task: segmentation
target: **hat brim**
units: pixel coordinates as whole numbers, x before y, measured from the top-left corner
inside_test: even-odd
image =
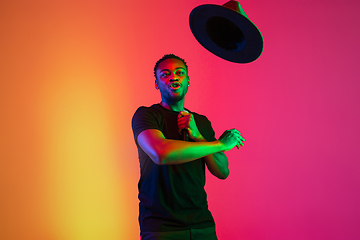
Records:
[[[189,20],[191,31],[199,43],[206,49],[219,57],[232,62],[239,63],[248,63],[254,61],[261,55],[263,48],[263,39],[261,34],[257,27],[246,17],[235,11],[219,5],[205,4],[206,5],[201,5],[193,9],[190,14]],[[225,19],[224,21],[228,20],[239,29],[241,30],[242,38],[236,49],[227,48],[214,41],[214,38],[209,36],[209,22],[215,19]]]

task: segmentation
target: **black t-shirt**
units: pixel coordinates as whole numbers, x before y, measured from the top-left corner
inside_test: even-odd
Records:
[[[139,107],[132,118],[132,126],[135,140],[138,150],[141,174],[138,185],[139,191],[139,221],[141,232],[155,232],[183,230],[193,228],[204,228],[211,227],[215,225],[213,218],[208,208],[206,191],[204,190],[205,180],[205,163],[203,158],[186,163],[171,165],[157,165],[151,159],[141,148],[137,142],[138,135],[143,131],[149,129],[158,129],[163,133],[166,139],[181,140],[179,132],[178,134],[177,117],[179,112],[172,111],[165,108],[159,104],[155,104],[150,107]],[[195,119],[196,124],[200,132],[207,141],[215,141],[214,132],[208,119],[204,116],[191,112]]]

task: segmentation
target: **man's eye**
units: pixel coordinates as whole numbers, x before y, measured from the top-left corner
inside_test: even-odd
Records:
[[[177,75],[182,76],[186,73],[183,71],[179,71],[178,70]]]
[[[166,72],[163,73],[162,72],[160,76],[162,77],[166,77],[170,74]]]

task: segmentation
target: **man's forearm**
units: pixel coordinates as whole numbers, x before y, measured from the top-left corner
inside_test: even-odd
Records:
[[[158,164],[163,165],[178,164],[192,161],[215,153],[223,151],[223,147],[220,141],[206,142],[190,142],[174,140],[164,140],[163,144],[159,145]]]
[[[222,179],[226,179],[228,177],[229,173],[228,160],[226,156],[223,152],[219,152],[203,157],[205,158],[205,162],[207,166],[207,167],[212,174],[218,178]]]
[[[212,174],[217,177],[221,179],[225,179],[228,177],[229,173],[228,163],[228,159],[224,153],[222,152],[216,152],[218,153],[211,154],[204,157],[207,167]],[[197,138],[196,141],[205,142],[206,142],[206,139],[201,136],[198,140]]]

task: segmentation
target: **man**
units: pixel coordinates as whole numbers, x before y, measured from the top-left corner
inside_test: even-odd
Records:
[[[205,165],[212,174],[221,179],[225,179],[229,175],[228,160],[223,152],[243,145],[244,140],[236,129],[225,131],[217,141],[214,136],[215,134],[208,119],[203,116],[184,108],[185,96],[190,85],[187,63],[181,58],[172,54],[167,54],[157,62],[154,69],[155,81],[155,88],[161,91],[161,102],[150,107],[140,107],[133,116],[132,125],[134,136],[138,149],[141,173],[139,184],[139,221],[142,240],[164,240],[171,239],[188,240],[192,239],[210,240],[217,239],[215,231],[215,225],[212,215],[208,209],[206,193],[204,189],[205,181]],[[189,141],[184,141],[184,135],[188,135]]]

